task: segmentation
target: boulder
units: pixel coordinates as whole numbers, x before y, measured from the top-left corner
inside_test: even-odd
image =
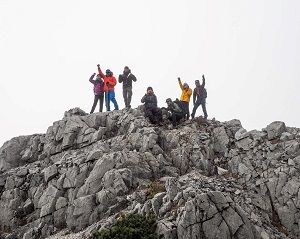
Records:
[[[286,127],[284,122],[276,121],[273,122],[266,127],[266,130],[268,135],[268,139],[271,140],[281,136],[282,133],[286,131]]]

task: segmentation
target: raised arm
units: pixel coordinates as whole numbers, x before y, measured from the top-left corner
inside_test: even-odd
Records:
[[[180,85],[181,90],[184,90],[180,77],[176,78],[178,79],[179,87]]]
[[[94,79],[93,81],[93,79],[96,73],[93,73],[90,78],[89,81],[93,84],[95,84],[96,83]]]
[[[205,78],[203,73],[202,78],[202,86],[205,87]]]
[[[99,63],[97,66],[98,70],[98,72],[101,76],[103,79],[105,76],[101,70]]]

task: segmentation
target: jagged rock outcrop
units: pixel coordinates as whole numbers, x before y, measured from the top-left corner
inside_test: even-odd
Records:
[[[64,228],[76,232],[90,228],[86,233],[103,228],[112,224],[119,213],[137,212],[144,214],[155,213],[158,221],[158,234],[164,239],[179,238],[300,238],[300,233],[300,175],[299,171],[300,159],[300,129],[287,127],[283,122],[273,122],[261,131],[254,130],[247,132],[238,120],[219,122],[215,120],[204,121],[201,117],[182,123],[177,129],[171,129],[167,126],[157,126],[150,124],[143,114],[143,106],[135,109],[96,113],[89,115],[77,108],[67,111],[62,120],[55,122],[48,129],[46,134],[16,137],[5,143],[0,150],[0,238],[44,238]]]

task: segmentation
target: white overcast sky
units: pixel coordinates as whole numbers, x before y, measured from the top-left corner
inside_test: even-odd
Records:
[[[103,70],[110,68],[117,78],[127,64],[139,80],[133,85],[133,97],[132,106],[137,107],[148,86],[152,86],[158,98],[159,106],[165,106],[165,99],[180,97],[181,92],[177,82],[178,75],[193,88],[195,79],[200,79],[203,73],[206,77],[206,87],[208,91],[207,108],[209,117],[222,121],[240,119],[244,127],[248,130],[256,129],[260,130],[275,120],[284,121],[287,126],[300,127],[300,113],[299,109],[300,95],[300,0],[157,0],[94,0],[50,0],[0,0],[0,145],[15,136],[46,132],[47,128],[55,121],[62,119],[64,112],[77,106],[89,113],[93,102],[92,84],[88,81],[91,74],[96,71],[96,66],[99,62]],[[120,83],[116,87],[116,97],[121,109],[124,107]],[[195,115],[202,115],[201,106]]]

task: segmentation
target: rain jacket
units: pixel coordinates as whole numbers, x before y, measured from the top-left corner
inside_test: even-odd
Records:
[[[117,83],[116,78],[113,76],[108,77],[107,75],[104,75],[100,68],[101,67],[98,67],[98,71],[100,75],[101,75],[104,80],[104,91],[108,90],[109,91],[114,91],[114,87]]]
[[[190,102],[190,98],[193,93],[192,89],[191,88],[187,88],[189,89],[187,90],[184,89],[182,84],[181,81],[177,81],[179,82],[180,89],[181,87],[182,93],[180,99],[180,101]]]
[[[193,104],[195,104],[195,102],[204,98],[207,98],[207,93],[205,89],[205,78],[202,78],[202,84],[198,87],[194,88],[193,95]]]
[[[102,80],[101,81],[97,80],[93,80],[94,76],[95,75],[92,75],[89,80],[94,86],[94,89],[93,90],[95,94],[99,95],[103,95],[104,91],[104,84]]]
[[[126,74],[125,70],[121,76],[120,74],[118,80],[120,84],[121,83],[123,82],[123,89],[125,88],[132,87],[132,81],[136,82],[137,81],[136,77],[132,74],[130,68],[129,70]]]
[[[157,98],[155,94],[154,93],[152,94],[147,94],[149,93],[145,94],[141,100],[141,103],[145,103],[145,107],[146,109],[151,108],[156,108],[157,106]]]

